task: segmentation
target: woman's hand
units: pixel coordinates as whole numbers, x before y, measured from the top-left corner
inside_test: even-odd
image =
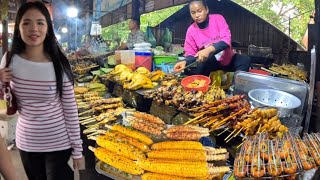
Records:
[[[84,169],[85,165],[82,163],[84,163],[84,159],[83,158],[85,157],[83,157],[79,159],[73,159],[73,167],[75,170]]]
[[[174,67],[174,72],[178,72],[185,68],[186,66],[186,61],[180,61],[182,62],[178,62]]]
[[[0,81],[4,83],[6,82],[10,82],[12,79],[12,74],[10,69],[8,68],[2,68],[4,69],[0,69]]]
[[[196,58],[197,56],[197,60],[198,62],[202,62],[206,60],[207,60],[208,56],[209,58],[210,53],[215,51],[215,48],[212,46],[210,46],[198,52],[195,56]]]

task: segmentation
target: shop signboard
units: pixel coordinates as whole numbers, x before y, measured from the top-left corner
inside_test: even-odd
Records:
[[[102,33],[102,28],[100,23],[98,22],[92,22],[90,34],[90,35],[94,36],[103,34]]]

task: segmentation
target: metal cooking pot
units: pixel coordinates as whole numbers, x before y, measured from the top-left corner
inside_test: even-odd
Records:
[[[252,105],[256,107],[273,107],[278,109],[279,117],[286,117],[293,114],[293,110],[297,108],[301,105],[301,103],[300,99],[293,95],[283,91],[271,89],[255,89],[250,91],[249,91],[248,95],[252,101]]]

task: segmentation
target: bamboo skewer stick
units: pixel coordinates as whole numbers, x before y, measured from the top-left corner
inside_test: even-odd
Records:
[[[238,132],[231,136],[226,142],[226,143],[230,141],[232,139],[239,135],[239,133],[243,130],[243,126],[239,131],[238,129]]]
[[[86,120],[81,120],[80,123],[88,122],[89,120],[89,122],[93,120],[96,120],[96,117],[91,117],[93,118],[84,119]]]
[[[95,117],[96,116],[86,116],[84,117],[79,117],[79,121],[82,120],[84,120]]]
[[[98,133],[93,133],[89,135],[87,135],[87,138],[94,137],[98,136]]]
[[[217,136],[219,136],[225,132],[229,130],[229,128],[226,128],[226,129],[219,133]]]
[[[202,114],[186,122],[184,125],[190,124],[192,122],[197,120],[206,114]]]
[[[196,124],[203,123],[208,121],[208,119],[209,121],[211,117],[207,117],[203,118],[193,123]]]
[[[245,141],[244,141],[236,147],[237,149],[243,145]]]
[[[83,116],[81,115],[87,114],[93,112],[93,110],[92,109],[85,111],[81,113],[80,112],[78,116]]]
[[[82,125],[85,125],[96,121],[97,120],[93,119],[92,120],[84,122],[81,122]]]
[[[227,141],[225,140],[232,136],[232,134],[236,132],[236,129],[235,129],[223,140]]]

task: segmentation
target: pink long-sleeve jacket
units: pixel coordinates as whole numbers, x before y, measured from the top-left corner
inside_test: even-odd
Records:
[[[229,45],[229,48],[225,49],[222,51],[222,55],[217,59],[220,63],[221,65],[225,66],[229,64],[234,54],[234,52],[231,45],[231,33],[227,23],[226,22],[223,16],[218,14],[212,14],[210,15],[209,16],[209,23],[208,27],[204,29],[200,29],[196,23],[194,23],[190,26],[189,27],[186,34],[186,39],[184,44],[185,56],[195,56],[197,52],[213,44],[218,42],[223,41]]]

